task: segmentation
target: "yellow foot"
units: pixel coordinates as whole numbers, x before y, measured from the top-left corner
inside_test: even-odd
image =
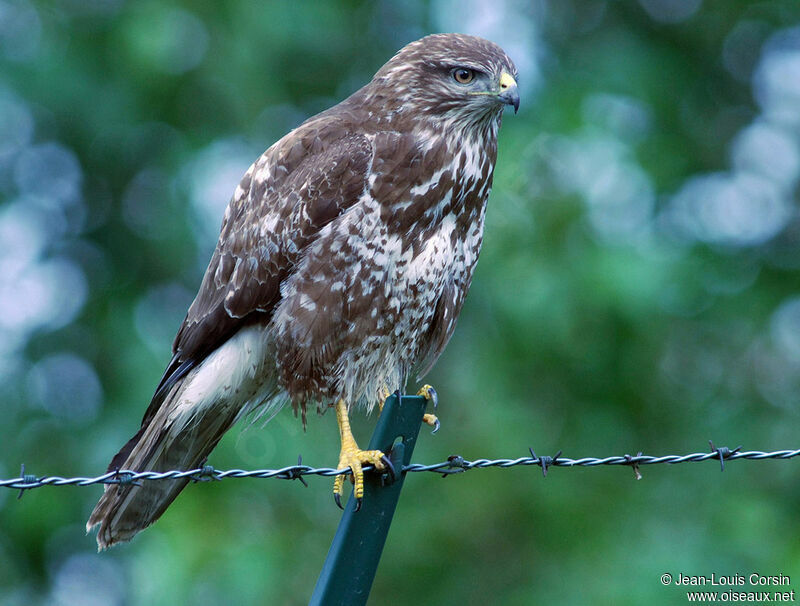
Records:
[[[424,384],[416,395],[425,397],[428,400],[432,402],[434,408],[436,408],[438,404],[438,395],[435,389],[430,384]],[[431,433],[436,433],[440,427],[440,422],[436,415],[427,413],[423,417],[423,422],[434,428]]]
[[[385,469],[385,455],[379,450],[361,450],[353,441],[353,447],[343,447],[341,451],[337,469],[349,468],[352,473],[339,475],[335,479],[333,492],[335,501],[339,507],[343,508],[341,502],[345,475],[349,476],[354,485],[353,492],[356,499],[356,512],[360,509],[364,491],[364,475],[362,465],[372,465],[379,470]]]
[[[341,440],[341,450],[337,469],[350,469],[352,473],[338,475],[335,479],[333,492],[335,501],[340,508],[345,475],[349,475],[354,485],[353,492],[356,499],[356,512],[360,509],[364,491],[364,475],[362,465],[372,465],[379,470],[385,469],[388,465],[391,469],[391,464],[381,450],[363,450],[358,447],[351,430],[346,404],[343,400],[339,400],[335,405]]]

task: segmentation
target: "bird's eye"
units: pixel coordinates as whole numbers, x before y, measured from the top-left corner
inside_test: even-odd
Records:
[[[463,84],[468,84],[474,80],[475,76],[475,71],[467,68],[456,68],[453,72],[453,77],[458,83]]]

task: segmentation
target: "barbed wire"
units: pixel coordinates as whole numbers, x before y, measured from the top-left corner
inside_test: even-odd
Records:
[[[549,468],[556,467],[593,467],[605,465],[628,466],[633,469],[636,479],[641,479],[640,466],[658,464],[676,464],[714,460],[719,461],[723,472],[725,462],[743,459],[754,460],[779,459],[790,459],[800,455],[800,450],[756,451],[741,451],[741,446],[731,449],[724,447],[717,448],[709,441],[711,451],[679,455],[650,456],[639,453],[635,456],[627,454],[620,456],[571,458],[563,457],[560,450],[555,456],[537,456],[533,449],[529,449],[531,455],[514,459],[483,459],[467,460],[458,455],[452,455],[445,461],[427,465],[413,463],[402,467],[402,472],[436,472],[444,477],[474,469],[481,469],[493,467],[504,469],[520,466],[540,466],[545,477]],[[88,486],[97,484],[140,485],[142,481],[189,479],[196,482],[221,480],[235,478],[270,478],[299,480],[305,485],[304,476],[334,476],[349,473],[349,469],[315,468],[303,464],[299,456],[297,465],[276,469],[247,470],[233,469],[222,472],[209,465],[189,470],[173,470],[162,472],[121,470],[111,471],[97,477],[82,477],[38,476],[26,473],[23,465],[19,477],[0,480],[0,487],[20,490],[20,498],[25,491],[46,486]],[[371,471],[373,466],[365,466],[364,471]]]

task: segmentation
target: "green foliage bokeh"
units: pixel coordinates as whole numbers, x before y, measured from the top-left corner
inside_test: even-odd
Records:
[[[763,450],[797,448],[800,376],[800,228],[797,195],[800,148],[800,66],[800,4],[791,0],[706,2],[552,0],[533,2],[101,2],[8,0],[0,6],[0,112],[0,375],[3,381],[0,477],[14,477],[23,461],[29,474],[70,476],[98,474],[136,427],[169,356],[171,340],[199,283],[237,174],[286,131],[360,87],[401,45],[428,33],[465,27],[469,33],[489,32],[524,68],[522,110],[505,116],[481,259],[454,338],[429,378],[440,394],[441,432],[422,436],[413,459],[431,463],[457,453],[469,459],[563,453],[569,457],[697,452],[714,443]],[[417,474],[407,480],[372,593],[371,604],[674,604],[686,601],[679,587],[661,585],[660,574],[783,574],[800,579],[800,476],[795,461],[731,462],[722,475],[713,463],[645,467],[638,482],[628,468],[553,469],[544,480],[538,468],[474,471],[444,480],[433,474]],[[307,602],[339,518],[328,479],[312,478],[308,483],[250,480],[190,485],[159,522],[130,543],[99,555],[83,527],[101,487],[35,489],[18,501],[13,491],[0,491],[0,604],[299,604]],[[311,416],[306,433],[287,407],[270,424],[229,432],[208,462],[219,468],[274,468],[302,460],[313,467],[335,465],[339,442],[333,415]],[[365,443],[374,421],[362,415],[353,424]]]

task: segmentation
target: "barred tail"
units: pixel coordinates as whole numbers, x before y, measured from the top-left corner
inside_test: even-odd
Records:
[[[225,406],[222,402],[194,404],[182,400],[182,385],[176,385],[167,396],[155,415],[120,451],[112,460],[110,469],[163,472],[173,469],[187,470],[199,467],[239,415],[235,407]],[[159,518],[186,485],[189,479],[171,480],[144,481],[142,485],[106,485],[104,493],[92,512],[87,523],[87,532],[99,525],[97,543],[100,551],[120,542],[128,541]]]

